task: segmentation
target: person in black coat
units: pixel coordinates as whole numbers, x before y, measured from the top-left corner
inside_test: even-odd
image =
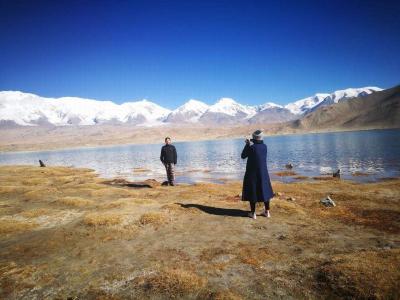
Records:
[[[161,162],[163,163],[166,169],[167,176],[168,182],[169,185],[173,186],[175,185],[174,183],[175,179],[174,172],[175,166],[177,162],[177,154],[175,146],[172,145],[170,137],[166,137],[165,140],[165,145],[162,147],[160,157]]]
[[[270,200],[273,196],[273,191],[267,167],[267,147],[263,141],[263,135],[262,131],[258,130],[253,133],[252,146],[249,139],[246,140],[246,144],[242,152],[241,157],[243,159],[247,158],[246,170],[243,181],[242,201],[250,201],[251,212],[249,213],[249,217],[256,219],[256,215],[255,210],[256,206],[256,202],[264,202],[265,208],[262,215],[266,217],[270,217],[269,208],[269,204]]]

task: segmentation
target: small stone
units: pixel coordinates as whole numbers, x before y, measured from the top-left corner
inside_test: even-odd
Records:
[[[289,197],[285,200],[290,201],[296,201],[296,198],[292,197]]]
[[[280,197],[281,195],[282,197],[282,193],[280,192],[276,192],[275,195],[276,196]]]
[[[320,204],[321,202],[324,206],[329,207],[335,207],[336,205],[334,201],[329,197],[331,196],[327,196],[327,197],[320,200]]]

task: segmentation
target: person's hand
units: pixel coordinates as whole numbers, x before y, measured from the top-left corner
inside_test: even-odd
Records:
[[[245,140],[246,145],[250,145],[250,140],[248,139]]]

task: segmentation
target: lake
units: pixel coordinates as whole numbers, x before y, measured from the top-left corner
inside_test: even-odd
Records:
[[[285,169],[285,164],[292,163],[297,174],[311,177],[331,173],[341,168],[342,178],[360,181],[373,181],[389,177],[398,177],[400,173],[400,129],[394,130],[379,130],[327,133],[275,136],[266,137],[265,142],[268,147],[268,166],[272,180],[293,181],[292,177],[281,177],[273,174]],[[21,152],[0,153],[0,164],[31,164],[38,165],[39,158],[49,166],[56,165],[93,168],[102,177],[106,178],[115,177],[121,177],[131,180],[140,180],[150,178],[165,180],[165,170],[159,159],[161,144],[111,146],[105,147],[70,149],[53,151]],[[226,179],[242,179],[244,173],[246,161],[241,159],[240,155],[244,145],[244,139],[233,139],[229,140],[221,140],[190,142],[180,142],[174,143],[178,153],[178,162],[176,170],[177,182],[190,183],[201,181],[222,182]]]

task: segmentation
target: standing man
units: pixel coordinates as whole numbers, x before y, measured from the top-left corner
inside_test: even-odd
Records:
[[[175,181],[174,173],[174,169],[177,162],[177,154],[175,146],[172,145],[170,137],[166,137],[165,140],[165,145],[162,147],[160,157],[161,162],[163,163],[166,169],[167,176],[168,182],[169,185],[174,186],[174,179]]]

